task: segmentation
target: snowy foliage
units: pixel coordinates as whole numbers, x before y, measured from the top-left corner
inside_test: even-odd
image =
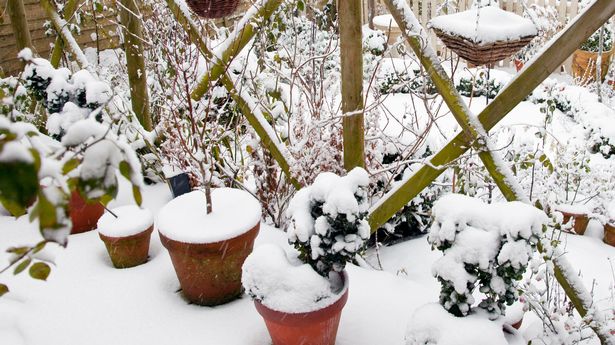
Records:
[[[434,220],[428,238],[429,244],[445,253],[443,257],[434,263],[432,269],[441,284],[440,303],[451,313],[457,316],[464,316],[469,314],[475,301],[473,293],[478,290],[485,296],[478,306],[487,311],[494,319],[504,314],[506,305],[511,305],[518,297],[516,282],[522,277],[547,218],[543,212],[520,202],[493,204],[489,205],[470,197],[452,194],[439,199],[434,206],[433,211]]]
[[[309,264],[322,276],[328,277],[331,272],[340,272],[344,269],[346,262],[353,261],[357,254],[361,254],[364,249],[364,245],[370,234],[370,227],[367,221],[368,198],[367,189],[369,182],[369,177],[366,171],[360,168],[355,168],[344,177],[340,177],[332,173],[322,173],[315,179],[314,184],[297,192],[290,204],[287,212],[291,220],[287,229],[289,241],[300,253],[300,259]]]

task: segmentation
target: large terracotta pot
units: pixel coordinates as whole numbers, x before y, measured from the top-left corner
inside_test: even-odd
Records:
[[[573,221],[573,229],[576,234],[580,235],[584,235],[589,222],[589,218],[587,214],[583,213],[574,213],[562,211],[558,211],[563,214],[563,222],[568,223],[572,217]]]
[[[242,272],[241,268],[246,258],[252,251],[255,239],[260,229],[260,222],[242,235],[226,240],[213,243],[185,243],[168,238],[159,232],[160,238],[163,245],[169,252],[184,295],[190,302],[201,305],[213,306],[228,302],[236,298],[242,293],[241,276]]]
[[[148,258],[150,240],[151,234],[153,231],[153,226],[151,226],[147,229],[137,234],[123,237],[110,237],[99,233],[100,238],[104,242],[114,267],[119,268],[127,268],[137,266],[146,262]]]
[[[587,83],[595,80],[596,74],[596,62],[598,57],[598,53],[581,50],[576,50],[572,57],[572,67],[573,77],[581,79],[581,83]],[[606,76],[613,53],[613,50],[602,53],[601,74],[602,82]]]
[[[89,203],[86,202],[77,191],[72,191],[69,203],[69,212],[72,224],[71,234],[81,233],[95,229],[98,221],[104,212],[104,208],[99,202]]]
[[[604,225],[604,237],[603,241],[608,244],[612,246],[615,246],[615,223],[608,223]]]
[[[347,301],[348,297],[348,288],[339,300],[327,307],[319,310],[305,313],[287,313],[273,310],[265,306],[258,301],[254,301],[256,309],[265,321],[267,328],[272,339],[273,345],[334,345],[341,317],[341,312]],[[348,279],[346,273],[343,278]]]

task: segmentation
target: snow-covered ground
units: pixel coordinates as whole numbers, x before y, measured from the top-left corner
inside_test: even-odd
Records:
[[[176,344],[265,345],[271,343],[264,324],[247,295],[224,306],[204,307],[189,304],[180,296],[179,285],[168,254],[161,245],[157,233],[152,236],[149,263],[133,268],[120,270],[114,268],[96,231],[86,233],[71,236],[67,249],[49,247],[39,254],[56,262],[47,282],[33,280],[24,273],[14,277],[11,271],[0,274],[0,281],[9,285],[12,291],[0,299],[0,343],[13,345],[28,344],[66,345],[89,344]],[[383,271],[351,265],[347,268],[350,280],[349,299],[342,315],[337,344],[345,345],[403,344],[406,329],[415,310],[438,299],[439,285],[431,273],[431,264],[441,255],[436,251],[432,251],[425,238],[422,237],[382,249],[378,253],[371,251],[367,259],[372,265],[382,264]],[[587,287],[593,283],[596,300],[605,305],[610,304],[615,280],[611,262],[615,249],[595,238],[570,235],[564,238],[570,260],[582,274]],[[0,245],[2,252],[8,246],[32,243],[38,239],[37,228],[24,217],[17,219],[2,215],[0,225],[3,232]],[[144,204],[155,213],[171,198],[167,185],[147,186],[144,191]],[[271,243],[286,245],[286,235],[279,230],[263,224],[255,246]],[[529,336],[541,329],[542,323],[534,317],[526,317],[521,332]],[[123,192],[114,206],[130,203],[129,193]],[[7,255],[2,253],[1,264],[7,264]]]

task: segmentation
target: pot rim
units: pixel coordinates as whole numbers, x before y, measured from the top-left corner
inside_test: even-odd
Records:
[[[127,236],[110,236],[104,235],[99,232],[99,237],[105,242],[113,243],[125,240],[129,240],[134,239],[141,237],[150,236],[153,231],[153,224],[146,229],[136,234]]]
[[[266,306],[257,300],[254,300],[255,307],[261,316],[267,320],[278,323],[289,324],[304,324],[308,321],[313,322],[324,320],[330,317],[343,309],[348,299],[349,281],[347,271],[342,271],[344,282],[343,293],[340,293],[339,297],[336,301],[324,308],[311,311],[298,313],[281,311],[272,309]]]
[[[260,231],[260,227],[261,221],[259,220],[254,226],[244,233],[236,236],[219,241],[213,242],[187,242],[176,240],[163,234],[160,230],[157,230],[160,237],[162,243],[165,248],[169,249],[168,245],[183,246],[190,246],[194,247],[198,246],[203,247],[208,247],[223,246],[225,243],[238,240],[242,238],[249,239],[253,237],[256,238],[256,237]]]

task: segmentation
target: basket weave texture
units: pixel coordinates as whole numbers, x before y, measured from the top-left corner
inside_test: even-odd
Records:
[[[505,59],[511,56],[527,45],[536,35],[523,37],[517,40],[505,41],[499,41],[492,43],[484,44],[480,44],[459,36],[453,35],[433,27],[434,32],[446,46],[468,62],[478,66],[492,64]]]
[[[572,67],[573,77],[581,79],[581,84],[583,84],[594,81],[596,76],[596,68],[598,53],[581,50],[577,50],[573,55],[572,62]],[[602,53],[601,77],[603,82],[606,77],[613,54],[613,50]]]
[[[189,8],[196,14],[200,17],[208,19],[215,19],[220,18],[227,17],[234,13],[238,6],[241,0],[185,0]]]

